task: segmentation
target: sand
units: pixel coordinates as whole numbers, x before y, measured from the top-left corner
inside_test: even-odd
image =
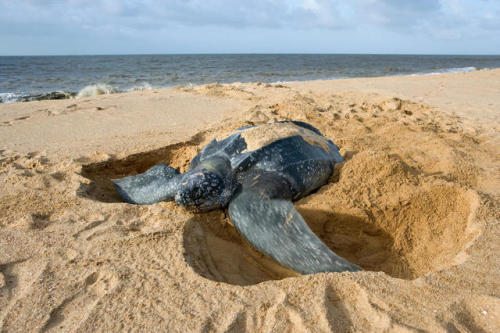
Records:
[[[409,331],[500,332],[500,134],[500,69],[470,73],[270,84],[254,83],[215,84],[53,101],[0,104],[0,330],[11,332],[46,331],[289,332]],[[237,233],[223,210],[197,215],[168,202],[140,207],[119,202],[109,179],[142,172],[160,161],[184,171],[204,144],[241,126],[286,119],[308,121],[339,145],[346,161],[337,167],[328,184],[295,204],[314,232],[334,251],[365,269],[357,273],[326,273],[303,276],[283,267],[253,249]]]

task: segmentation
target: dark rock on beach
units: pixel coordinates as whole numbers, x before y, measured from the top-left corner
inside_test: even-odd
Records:
[[[32,101],[49,100],[53,100],[68,99],[73,98],[76,94],[71,92],[61,91],[57,91],[53,92],[40,94],[23,96],[19,100],[19,101],[26,102]]]

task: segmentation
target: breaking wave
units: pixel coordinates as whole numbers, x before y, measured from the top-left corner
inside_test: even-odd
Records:
[[[62,91],[58,92],[28,94],[7,92],[5,93],[0,93],[0,103],[24,102],[29,101],[53,99],[64,99],[59,95],[63,94],[67,95],[66,98],[83,98],[106,94],[113,94],[122,92],[145,91],[153,90],[155,88],[150,84],[146,82],[139,85],[136,85],[123,90],[117,87],[107,84],[102,84],[104,83],[88,85],[78,91],[78,93],[74,93]]]
[[[475,71],[482,70],[487,70],[487,68],[479,69],[481,68],[473,67],[458,67],[454,68],[445,68],[430,72],[419,73],[411,74],[414,75],[433,75],[451,73],[473,72]]]
[[[119,93],[121,91],[117,88],[109,85],[103,84],[93,84],[95,85],[90,85],[86,86],[79,91],[76,96],[76,98],[81,98],[94,96],[98,95],[109,94]]]
[[[0,103],[10,103],[18,101],[21,96],[21,95],[13,93],[0,93]]]
[[[137,85],[130,88],[126,90],[127,92],[138,91],[147,91],[152,90],[154,89],[151,84],[150,84],[146,82],[139,85]]]
[[[444,72],[446,73],[450,73],[467,72],[472,72],[480,69],[476,67],[460,67],[458,68],[453,68],[445,69]]]

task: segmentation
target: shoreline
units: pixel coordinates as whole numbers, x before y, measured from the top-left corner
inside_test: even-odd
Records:
[[[182,139],[173,133],[185,133],[182,138],[186,138],[187,133],[196,134],[191,131],[186,131],[186,119],[182,120],[183,104],[188,110],[190,104],[198,105],[199,110],[193,112],[193,126],[201,128],[214,123],[209,120],[221,121],[235,112],[241,115],[259,100],[273,100],[277,102],[282,99],[279,95],[284,90],[289,90],[283,96],[291,94],[312,91],[322,94],[329,93],[357,93],[380,96],[376,99],[395,97],[429,105],[449,115],[460,116],[465,122],[464,127],[472,133],[475,128],[485,127],[493,132],[499,128],[498,116],[500,87],[500,69],[493,70],[433,75],[363,78],[354,78],[334,80],[297,81],[275,84],[258,82],[221,84],[217,83],[128,92],[122,93],[104,94],[76,99],[49,100],[28,102],[0,103],[0,122],[5,133],[0,135],[0,144],[11,142],[7,147],[11,150],[13,141],[9,137],[17,132],[14,125],[22,125],[23,129],[20,133],[21,151],[44,150],[42,145],[38,145],[35,137],[48,135],[54,146],[60,146],[65,137],[72,137],[74,133],[71,121],[76,121],[87,127],[86,131],[91,131],[97,134],[96,140],[88,140],[97,144],[98,150],[108,154],[116,154],[118,146],[110,151],[104,148],[105,137],[112,133],[114,137],[131,137],[127,132],[136,133],[154,128],[160,129],[166,126],[175,129],[168,134],[164,131],[159,135],[170,142]],[[65,119],[73,119],[63,127],[59,136],[52,129],[58,124],[53,121],[61,116]],[[166,120],[165,124],[154,124],[140,120],[143,116],[147,119],[155,119],[158,110],[160,118]],[[100,114],[108,115],[91,129],[92,117]],[[133,130],[120,121],[120,113],[127,122],[142,124]],[[147,140],[139,140],[152,147],[158,147],[149,133]],[[135,140],[130,151],[140,149]],[[471,85],[470,80],[483,83]],[[32,121],[37,119],[41,119],[40,125]],[[82,138],[88,136],[82,132],[78,136]],[[278,92],[278,97],[274,98],[272,92]],[[165,101],[172,101],[173,105],[166,105]],[[25,136],[28,132],[34,135]],[[69,155],[70,150],[63,154]],[[87,152],[91,150],[90,143]]]
[[[171,85],[159,87],[153,87],[146,81],[139,85],[127,88],[123,90],[116,86],[105,83],[96,83],[87,85],[78,91],[57,90],[41,92],[27,93],[16,93],[8,92],[0,93],[0,104],[24,102],[44,100],[53,100],[78,98],[77,95],[88,89],[100,90],[104,92],[85,96],[85,97],[96,96],[102,94],[121,94],[144,90],[158,90],[169,89],[179,87],[190,87],[211,84],[234,84],[238,83],[249,84],[255,83],[270,84],[283,84],[303,82],[330,81],[358,79],[370,79],[406,77],[436,75],[456,74],[483,71],[491,71],[500,70],[500,67],[496,68],[479,68],[472,66],[467,67],[442,69],[436,72],[432,72],[426,73],[424,72],[387,75],[375,76],[344,77],[332,78],[322,78],[306,80],[275,81],[271,82],[255,81],[210,82],[206,83],[200,83],[181,85]]]

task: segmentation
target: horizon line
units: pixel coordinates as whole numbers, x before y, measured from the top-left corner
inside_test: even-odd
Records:
[[[300,53],[296,52],[288,53],[257,52],[253,53],[238,52],[234,53],[230,52],[210,53],[198,52],[200,53],[104,53],[72,54],[26,54],[4,55],[0,55],[0,57],[37,57],[80,56],[146,56],[165,55],[169,56],[180,55],[254,55],[371,55],[394,56],[500,56],[500,54],[486,53],[481,54],[467,53],[393,53],[373,53],[369,52],[365,53],[314,53],[310,52]]]

